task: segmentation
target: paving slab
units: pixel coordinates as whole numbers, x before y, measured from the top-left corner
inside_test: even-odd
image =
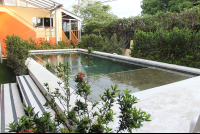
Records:
[[[133,106],[137,108],[137,109],[141,108],[144,111],[149,114],[151,114],[151,120],[153,121],[147,122],[143,122],[144,126],[132,132],[147,133],[188,133],[189,131],[190,123],[192,119],[200,114],[200,106],[199,108],[200,100],[200,85],[199,80],[200,82],[200,76],[196,77],[190,78],[189,79],[169,84],[146,90],[138,92],[132,94],[140,100]],[[109,125],[113,126],[112,127],[116,126],[118,121],[117,116],[115,116],[115,122]],[[113,109],[118,115],[119,113],[119,109],[116,105]]]

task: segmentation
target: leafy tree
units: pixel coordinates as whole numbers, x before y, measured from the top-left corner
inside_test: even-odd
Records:
[[[82,0],[80,4],[80,16],[84,18],[83,22],[81,23],[85,24],[92,21],[102,22],[109,21],[109,20],[117,18],[117,16],[110,12],[111,8],[109,5],[100,4],[102,3],[100,1],[92,0]],[[73,5],[73,11],[76,15],[78,12],[78,5]]]
[[[188,9],[193,7],[199,5],[200,1],[200,0],[144,0],[140,3],[142,4],[141,7],[143,9],[141,13],[144,14],[151,14],[151,15],[155,14],[159,11],[160,12],[164,12],[168,11],[175,12],[179,13],[185,9]]]

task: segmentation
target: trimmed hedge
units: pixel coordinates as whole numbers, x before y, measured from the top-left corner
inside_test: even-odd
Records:
[[[154,32],[149,32],[137,31],[134,36],[134,46],[131,50],[131,56],[134,57],[153,60],[168,63],[181,65],[191,67],[200,68],[200,50],[199,52],[200,46],[200,33],[198,32],[196,33],[186,28],[182,29],[177,29],[179,28],[176,27],[172,28],[174,29],[169,31],[161,29],[157,30],[153,33]]]
[[[87,34],[83,36],[82,35],[81,42],[76,46],[80,48],[87,49],[88,47],[92,47],[94,49],[92,50],[98,51],[110,53],[116,53],[120,55],[123,53],[122,49],[123,39],[121,38],[120,37],[119,42],[115,33],[110,39],[107,37],[105,37],[105,38],[100,35],[91,34]]]

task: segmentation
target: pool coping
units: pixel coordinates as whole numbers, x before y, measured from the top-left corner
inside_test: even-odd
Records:
[[[188,74],[198,76],[200,75],[200,69],[189,67],[173,64],[166,63],[162,62],[158,62],[156,61],[143,59],[131,57],[124,56],[120,55],[116,55],[108,53],[96,51],[93,51],[93,55],[103,56],[105,57],[117,59],[129,62],[130,63],[142,64],[150,67],[154,67],[166,69],[174,71],[178,71],[179,72]],[[32,54],[52,53],[69,52],[78,52],[87,53],[87,50],[85,49],[54,49],[52,50],[29,50],[29,53]]]
[[[153,88],[148,89],[143,91],[136,92],[131,94],[139,99],[138,103],[134,104],[133,107],[140,108],[148,114],[151,114],[151,122],[144,122],[141,128],[133,131],[133,132],[146,133],[165,133],[163,132],[172,133],[189,133],[190,123],[193,118],[200,114],[200,106],[199,108],[200,99],[199,94],[200,96],[200,76],[195,77],[180,81]],[[41,65],[34,60],[30,60],[30,66],[28,66],[29,71],[38,78],[38,82],[43,83],[47,81],[50,82],[50,88],[53,89],[58,85],[56,80],[60,80],[56,76],[51,73]],[[199,69],[198,69],[176,65],[173,65],[165,63],[161,63],[153,61],[123,56],[94,51],[95,54],[100,55],[100,54],[109,57],[113,57],[121,59],[128,59],[128,61],[132,61],[136,62],[141,63],[147,62],[147,64],[154,63],[153,66],[164,68],[169,68],[176,67],[172,70],[179,70],[184,69],[185,72],[189,72],[191,69],[193,74],[199,75]],[[114,117],[114,122],[109,123],[108,126],[112,128],[117,128],[119,119],[117,118],[120,114],[119,105],[115,103],[112,109],[117,114]],[[44,50],[36,51],[34,53],[38,53],[45,52],[43,53],[55,52],[55,54],[57,50],[53,50],[48,51]],[[87,50],[79,49],[71,49],[73,51],[87,52]],[[44,77],[45,76],[45,72],[47,72],[48,76]],[[75,100],[73,98],[72,104]],[[41,84],[40,86],[44,88]],[[66,50],[70,51],[70,49]],[[64,52],[65,50],[61,50]]]

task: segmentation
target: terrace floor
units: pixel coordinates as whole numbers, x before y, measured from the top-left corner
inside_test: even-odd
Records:
[[[199,76],[177,82],[161,86],[138,92],[132,94],[140,100],[135,105],[136,108],[140,108],[144,111],[151,115],[151,121],[149,122],[144,122],[144,126],[137,130],[136,130],[132,132],[147,133],[188,133],[190,128],[190,123],[192,119],[200,114],[200,96],[199,98],[200,92],[200,76]],[[112,110],[117,112],[120,110],[117,108]],[[116,122],[112,125],[113,127],[118,124]]]

